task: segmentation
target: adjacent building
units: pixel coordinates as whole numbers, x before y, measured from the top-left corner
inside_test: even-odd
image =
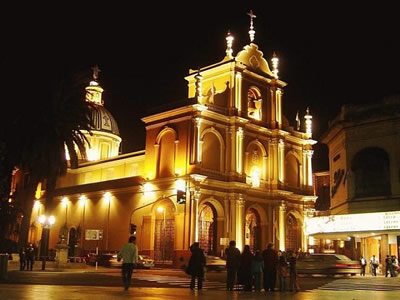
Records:
[[[387,98],[374,104],[362,105],[344,105],[339,115],[329,124],[329,128],[320,140],[329,146],[330,180],[330,196],[331,202],[328,216],[324,216],[307,219],[306,233],[312,236],[312,247],[320,251],[333,251],[346,254],[354,258],[362,256],[369,258],[375,253],[382,263],[387,254],[399,256],[400,232],[400,96]]]

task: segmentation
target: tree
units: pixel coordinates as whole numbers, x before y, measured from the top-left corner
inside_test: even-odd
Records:
[[[86,157],[85,146],[88,142],[82,131],[90,131],[92,127],[91,111],[92,105],[85,101],[85,86],[89,81],[90,72],[82,73],[74,73],[69,70],[63,72],[55,71],[51,61],[46,64],[41,61],[39,66],[37,63],[29,64],[29,72],[32,76],[27,80],[25,85],[17,86],[15,73],[11,72],[11,78],[7,78],[9,83],[7,96],[14,95],[14,101],[9,109],[5,113],[3,121],[3,131],[0,136],[6,149],[5,153],[8,163],[22,170],[27,176],[26,184],[23,190],[18,193],[17,202],[23,203],[23,216],[19,238],[19,245],[23,246],[27,242],[35,192],[39,182],[45,183],[46,195],[46,206],[50,206],[57,179],[66,173],[68,166],[65,150],[69,153],[71,168],[77,167],[78,163],[77,149],[83,157]],[[19,94],[14,92],[19,89]]]

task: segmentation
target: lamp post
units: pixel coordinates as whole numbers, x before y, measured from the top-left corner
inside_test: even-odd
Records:
[[[44,215],[40,215],[38,220],[42,227],[41,248],[42,266],[42,270],[45,270],[46,261],[48,254],[49,239],[50,229],[52,225],[54,225],[55,221],[55,217],[54,216],[50,216],[48,217]]]
[[[165,220],[165,210],[163,206],[159,206],[157,209],[157,210],[159,213],[163,213],[162,233],[162,240],[160,242],[160,246],[162,246],[161,253],[163,263],[165,259]]]

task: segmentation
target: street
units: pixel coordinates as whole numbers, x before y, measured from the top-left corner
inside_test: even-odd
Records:
[[[172,269],[159,269],[155,268],[150,270],[136,269],[133,275],[132,288],[125,293],[122,288],[120,269],[114,268],[94,267],[76,264],[71,268],[59,270],[50,263],[45,271],[41,271],[39,264],[34,267],[34,271],[19,271],[15,266],[11,265],[8,274],[8,279],[1,281],[0,299],[94,299],[118,299],[124,297],[131,296],[137,299],[170,299],[179,297],[183,299],[258,299],[265,298],[265,293],[235,291],[231,292],[225,291],[226,272],[207,272],[207,277],[202,291],[190,291],[189,286],[190,279],[182,270]],[[335,299],[339,298],[344,299],[400,299],[400,277],[392,278],[366,276],[366,277],[337,276],[333,277],[321,276],[299,276],[301,291],[297,293],[287,292],[283,293],[277,292],[268,294],[270,299]]]

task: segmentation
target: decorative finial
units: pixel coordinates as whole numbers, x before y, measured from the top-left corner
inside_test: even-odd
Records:
[[[96,65],[90,69],[94,70],[93,71],[93,78],[96,82],[99,76],[99,72],[101,72],[101,71],[98,66],[99,65]]]
[[[226,52],[227,57],[231,58],[233,57],[232,55],[233,51],[232,49],[232,45],[234,38],[231,34],[229,30],[226,38],[227,43],[227,47]]]
[[[301,130],[300,129],[300,124],[299,111],[297,111],[296,116],[297,131]]]
[[[279,61],[278,56],[277,58],[275,51],[273,54],[272,60],[271,58],[273,70],[272,71],[274,75],[275,78],[278,78],[278,71],[279,73],[278,67]]]
[[[311,116],[309,111],[309,107],[307,107],[306,111],[306,115],[304,116],[305,120],[306,133],[308,136],[308,138],[311,138],[312,136],[312,116]]]
[[[253,24],[253,19],[256,18],[256,15],[254,14],[252,10],[251,9],[249,13],[246,13],[249,15],[250,19],[250,31],[249,29],[250,41],[253,42],[253,40],[254,42],[255,32]]]

